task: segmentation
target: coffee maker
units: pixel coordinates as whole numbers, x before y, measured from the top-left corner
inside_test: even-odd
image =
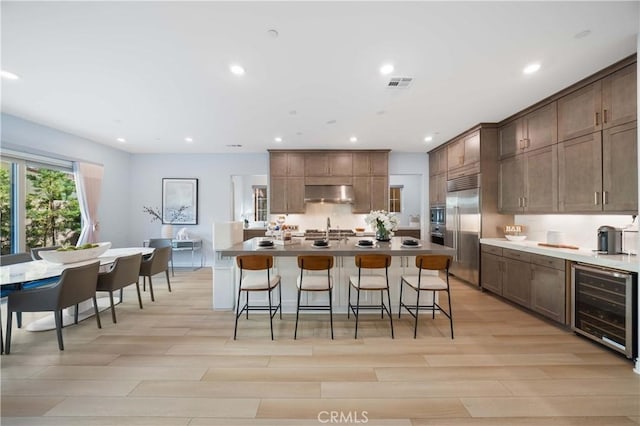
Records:
[[[622,230],[615,228],[611,226],[600,226],[597,231],[597,251],[606,254],[618,254],[622,252]]]

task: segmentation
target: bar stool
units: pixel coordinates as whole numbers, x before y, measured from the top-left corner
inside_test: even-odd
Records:
[[[279,309],[280,312],[280,319],[282,319],[282,314],[281,307],[282,299],[281,288],[279,288],[279,301],[274,311],[272,304],[272,291],[280,285],[281,279],[280,275],[271,275],[271,269],[273,266],[273,257],[270,255],[246,255],[236,257],[237,264],[240,269],[240,273],[234,332],[234,340],[236,340],[238,320],[242,313],[246,311],[247,320],[249,310],[268,310],[270,318],[271,339],[274,340],[273,329],[273,318]],[[249,306],[249,292],[267,291],[269,306]],[[246,292],[246,302],[240,310],[240,300],[242,292]],[[265,275],[250,272],[265,271]]]
[[[416,266],[418,269],[418,275],[404,275],[401,277],[400,292],[399,319],[403,307],[415,318],[414,331],[414,339],[417,335],[418,317],[419,309],[423,308],[426,309],[431,308],[432,312],[432,319],[435,319],[435,312],[436,308],[442,313],[448,317],[450,322],[451,338],[454,338],[449,279],[449,268],[452,260],[452,256],[442,255],[420,255],[416,257]],[[404,283],[416,291],[416,305],[408,305],[403,302],[402,297]],[[447,293],[448,303],[448,312],[444,311],[436,302],[435,297],[436,292],[441,292],[443,291]],[[431,305],[420,305],[420,295],[421,291],[431,291],[433,299]],[[432,271],[444,271],[446,280],[441,279],[438,275],[428,275],[423,273],[423,270]]]
[[[355,258],[355,264],[358,268],[358,276],[349,276],[348,307],[348,319],[350,314],[350,311],[354,313],[356,319],[355,332],[355,337],[357,340],[359,309],[381,309],[381,318],[384,317],[385,310],[389,316],[392,338],[394,338],[393,323],[391,311],[391,306],[389,290],[388,269],[391,263],[391,256],[383,254],[372,254],[370,255],[357,255]],[[380,291],[380,305],[360,305],[360,291]],[[362,269],[382,269],[385,268],[385,275],[376,274],[374,275],[362,275]],[[351,303],[351,287],[355,288],[357,292],[357,299],[355,307]],[[388,306],[384,301],[384,291],[387,291]]]
[[[299,314],[300,310],[329,310],[330,314],[331,334],[331,338],[334,338],[333,328],[332,305],[332,298],[333,280],[330,272],[334,263],[334,258],[331,256],[298,256],[297,261],[300,268],[300,274],[297,279],[297,301],[296,322],[294,336],[294,340],[297,339],[297,333]],[[300,302],[302,291],[319,292],[321,291],[328,292],[329,298],[329,305],[301,305]],[[326,271],[326,277],[324,274],[320,275],[305,274],[305,271]]]

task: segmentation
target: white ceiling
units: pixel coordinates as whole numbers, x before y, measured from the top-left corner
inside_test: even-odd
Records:
[[[478,123],[498,121],[635,52],[639,22],[638,2],[265,2],[1,2],[2,68],[22,77],[18,81],[2,80],[2,111],[134,153],[195,153],[262,152],[269,148],[319,148],[342,149],[389,148],[395,151],[424,152]],[[414,77],[411,88],[389,89],[378,68],[387,61],[396,65],[392,76]],[[543,64],[539,73],[525,77],[521,69],[534,60]],[[240,63],[247,72],[241,78],[228,72],[230,63]],[[267,34],[270,28],[279,31],[276,39]],[[583,30],[590,30],[588,37],[574,37]],[[428,134],[435,137],[429,144],[423,140]],[[183,142],[187,135],[195,140],[190,144]],[[126,143],[116,142],[117,137],[126,137]],[[350,136],[357,136],[357,143],[349,142]]]

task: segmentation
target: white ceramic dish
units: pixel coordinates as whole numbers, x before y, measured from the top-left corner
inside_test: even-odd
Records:
[[[412,245],[408,245],[402,244],[401,247],[404,248],[418,248],[422,247],[422,244]]]
[[[359,248],[365,248],[369,249],[374,248],[378,245],[375,244],[371,245],[362,245],[356,244],[355,246]]]
[[[67,264],[85,261],[88,260],[95,259],[106,252],[111,246],[111,242],[103,242],[97,243],[98,247],[88,249],[84,249],[69,251],[60,251],[52,250],[39,252],[40,257],[47,262],[59,264]]]
[[[320,246],[314,245],[312,243],[311,247],[317,249],[325,249],[330,247],[330,245],[322,246]]]
[[[505,235],[505,238],[510,241],[524,241],[526,238],[526,236],[524,235]]]
[[[275,245],[270,245],[272,246],[256,246],[257,251],[258,250],[269,249],[274,249],[275,247]]]

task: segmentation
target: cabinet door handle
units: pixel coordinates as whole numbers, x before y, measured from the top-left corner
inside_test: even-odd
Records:
[[[600,195],[598,191],[597,191],[595,192],[594,193],[594,205],[599,205],[600,199]]]
[[[599,114],[597,111],[595,114],[595,126],[599,126],[600,125],[599,122]]]
[[[602,194],[602,203],[603,205],[608,204],[608,191],[603,191]]]
[[[530,139],[526,138],[523,140],[524,144],[524,148],[529,148],[530,144]]]
[[[523,204],[522,207],[527,207],[527,199],[526,197],[522,197],[523,202],[521,203]]]
[[[522,199],[520,196],[518,199],[518,207],[522,207]]]
[[[518,141],[518,148],[522,150],[523,148],[524,150],[524,146],[523,141],[522,139]]]
[[[603,114],[603,122],[606,124],[608,120],[608,113],[607,109],[604,109]]]

